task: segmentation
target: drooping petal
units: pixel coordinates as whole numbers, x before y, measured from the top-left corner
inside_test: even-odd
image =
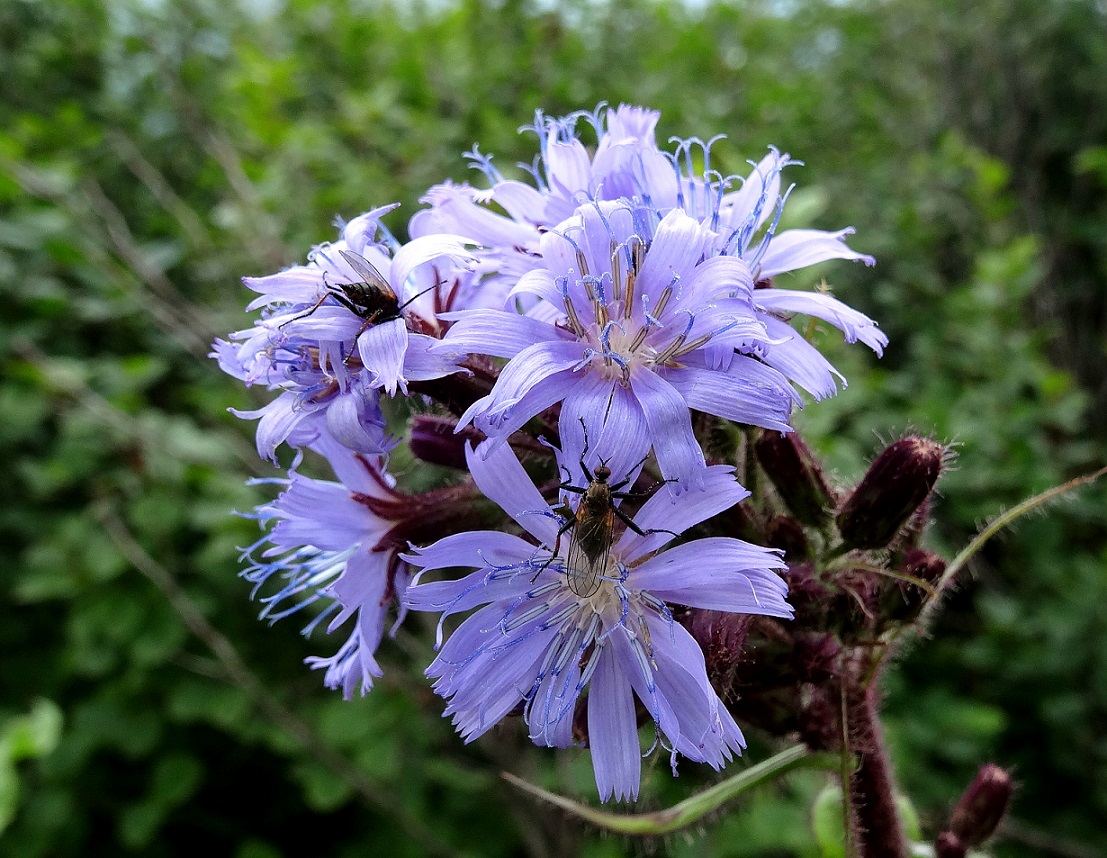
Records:
[[[495,392],[477,401],[459,418],[458,429],[462,428],[470,421],[490,437],[478,448],[482,455],[486,455],[495,449],[513,433],[535,416],[564,398],[572,388],[576,375],[570,370],[564,370],[538,382],[520,398],[505,405],[497,402]]]
[[[401,317],[378,325],[372,325],[363,332],[358,339],[357,344],[360,357],[371,378],[371,388],[381,387],[390,395],[394,395],[398,385],[406,391],[406,380],[403,375],[404,361],[408,345],[408,333],[405,322]]]
[[[599,664],[592,678],[587,704],[589,739],[595,776],[601,802],[613,797],[618,801],[632,800],[638,797],[641,774],[641,757],[633,695],[631,685],[620,669],[612,648],[604,647],[599,656]]]
[[[718,769],[744,746],[741,735],[725,728],[719,713],[725,708],[708,681],[703,654],[698,644],[680,624],[656,615],[648,615],[646,620],[651,630],[651,639],[655,640],[654,655],[657,663],[656,680],[659,696],[677,726],[663,726],[675,750],[692,760],[707,763]]]
[[[343,551],[382,534],[387,528],[381,526],[365,513],[365,509],[351,499],[349,489],[339,483],[316,480],[293,474],[290,479],[290,486],[273,504],[282,515],[269,535],[274,547],[266,553],[282,552],[298,546],[309,546],[330,551]],[[325,527],[321,526],[320,510],[327,510]],[[371,539],[370,548],[377,540]]]
[[[831,296],[826,294],[777,289],[756,290],[755,303],[763,311],[781,313],[801,313],[822,319],[842,330],[848,343],[860,340],[880,356],[888,340],[872,319]]]
[[[480,411],[481,419],[475,422],[490,435],[500,435],[503,427],[512,421],[523,398],[533,388],[551,377],[570,370],[580,362],[584,348],[581,343],[574,341],[548,341],[535,343],[521,351],[503,370],[485,405]],[[522,422],[538,413],[530,412]],[[511,431],[523,424],[518,422]]]
[[[706,465],[701,447],[693,434],[688,404],[674,386],[653,372],[642,371],[632,374],[631,385],[645,418],[654,452],[663,477],[670,482],[670,489],[679,494],[683,489],[702,489]]]
[[[859,260],[870,266],[875,265],[875,259],[871,256],[853,251],[845,244],[844,237],[854,233],[852,227],[834,232],[809,229],[797,229],[787,230],[773,237],[760,263],[758,276],[764,278],[810,266],[823,261],[834,259]]]
[[[403,377],[408,381],[423,381],[438,378],[458,372],[458,356],[436,351],[441,340],[422,334],[408,333],[406,350],[403,367]]]
[[[359,613],[359,624],[361,631],[361,645],[374,653],[383,637],[385,613],[392,600],[389,593],[388,568],[393,555],[389,552],[372,552],[370,546],[364,546],[347,560],[345,572],[331,585],[331,590],[342,606],[342,610],[330,623],[329,630],[338,629],[352,614]]]
[[[298,395],[292,391],[286,391],[275,400],[262,408],[254,411],[242,411],[235,409],[229,409],[231,413],[244,419],[259,419],[256,435],[256,445],[259,456],[277,464],[275,449],[289,437],[300,423],[312,413],[301,406]]]
[[[490,309],[482,309],[440,314],[440,318],[454,322],[439,346],[434,347],[435,351],[450,354],[482,354],[506,358],[513,358],[527,348],[542,342],[564,342],[568,340],[567,336],[552,325],[516,313]],[[580,359],[583,347],[576,350],[576,360]]]
[[[429,235],[414,239],[400,248],[392,259],[389,274],[389,282],[402,303],[404,299],[404,287],[412,273],[420,266],[438,259],[446,258],[452,267],[463,268],[476,264],[477,260],[466,247],[474,243],[470,239],[452,235]]]
[[[335,397],[327,409],[325,419],[327,430],[333,437],[350,450],[370,455],[383,454],[393,447],[395,442],[388,433],[386,423],[375,392],[361,389],[346,395]]]
[[[525,562],[534,553],[534,547],[518,537],[498,531],[475,531],[447,536],[427,547],[413,549],[411,553],[401,555],[402,559],[426,570],[469,567],[479,569],[494,566],[507,567]],[[409,587],[408,597],[414,607],[416,598],[423,599],[425,584]],[[458,581],[449,581],[442,584],[461,589],[468,585],[463,585]],[[440,606],[434,607],[419,606],[419,610],[440,610]],[[451,601],[457,594],[448,592],[447,595]]]
[[[692,366],[680,368],[666,368],[661,372],[670,385],[677,390],[688,408],[696,409],[733,421],[786,432],[791,431],[789,419],[797,399],[783,375],[748,357],[736,355],[725,372],[708,370]]]
[[[845,379],[826,359],[822,354],[787,323],[767,315],[761,315],[768,334],[775,340],[772,348],[767,350],[762,359],[766,364],[777,370],[813,395],[818,400],[836,394],[838,380],[845,387]]]

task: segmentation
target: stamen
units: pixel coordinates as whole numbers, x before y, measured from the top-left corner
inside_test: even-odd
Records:
[[[767,250],[772,239],[775,233],[781,218],[784,206],[790,194],[796,185],[792,183],[778,201],[774,218],[771,224],[762,239],[757,250],[752,259],[747,261],[751,270],[756,270],[757,266]]]
[[[658,299],[657,304],[654,310],[654,314],[658,319],[663,314],[668,302],[672,296],[675,288],[680,283],[680,274],[674,274],[669,284],[663,289],[661,294]]]
[[[541,173],[541,155],[536,155],[530,165],[519,161],[516,165],[530,175],[533,179],[538,190],[544,193],[548,193],[548,187]]]
[[[695,315],[689,310],[682,308],[676,312],[687,314],[689,318],[685,330],[675,338],[665,350],[656,356],[654,360],[655,365],[662,365],[671,360],[683,344],[694,323]]]
[[[507,635],[544,613],[551,606],[546,602],[542,602],[518,615],[513,619],[509,620],[510,615],[515,605],[511,606],[500,621],[499,626],[502,633]]]

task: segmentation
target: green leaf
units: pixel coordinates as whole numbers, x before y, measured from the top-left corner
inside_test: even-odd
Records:
[[[831,782],[817,795],[812,808],[812,829],[822,858],[846,858],[845,838],[845,824],[841,784]]]
[[[19,777],[15,767],[7,757],[0,757],[0,834],[4,831],[13,819],[18,808],[19,794]]]
[[[3,744],[6,750],[6,759],[14,763],[20,760],[45,756],[51,753],[57,746],[62,734],[63,715],[61,709],[53,702],[41,697],[33,703],[30,713],[11,719],[8,723],[3,735]]]

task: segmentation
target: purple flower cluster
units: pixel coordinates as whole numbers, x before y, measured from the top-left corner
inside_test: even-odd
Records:
[[[469,157],[491,182],[487,189],[448,183],[431,188],[409,226],[410,242],[398,244],[379,224],[394,205],[375,209],[342,226],[339,240],[313,248],[305,265],[244,282],[259,295],[247,309],[262,310],[254,325],[214,345],[221,368],[249,385],[262,383],[277,394],[263,409],[238,415],[258,420],[257,451],[275,462],[281,444],[323,455],[340,482],[323,482],[300,475],[298,454],[282,494],[255,514],[270,530],[250,551],[246,575],[265,595],[262,615],[273,620],[313,602],[327,605],[309,625],[354,623],[348,639],[332,658],[311,660],[332,687],[366,692],[381,671],[375,656],[390,609],[468,615],[448,637],[440,620],[436,657],[426,670],[463,738],[471,741],[520,710],[535,743],[559,747],[588,744],[602,800],[636,798],[640,779],[639,727],[652,723],[655,746],[718,768],[743,748],[742,734],[710,683],[700,647],[674,615],[673,607],[790,618],[780,552],[726,536],[686,537],[748,496],[727,465],[709,463],[702,446],[702,420],[748,424],[785,434],[804,390],[816,400],[835,393],[842,376],[788,322],[795,313],[822,319],[879,353],[887,341],[871,319],[824,293],[778,289],[777,276],[833,259],[874,261],[846,246],[848,231],[777,230],[786,199],[780,173],[795,162],[773,148],[745,177],[711,169],[711,145],[692,138],[665,152],[655,141],[656,112],[625,106],[554,119],[538,114],[532,127],[541,145],[530,184],[505,178],[475,146]],[[472,529],[477,515],[461,512],[438,529],[424,527],[438,496],[402,496],[385,470],[388,452],[403,439],[402,427],[389,426],[380,399],[403,395],[451,416],[458,444],[474,486],[501,509],[495,529]],[[666,486],[643,502],[634,482],[651,472]],[[597,139],[590,151],[577,130],[590,125]]]

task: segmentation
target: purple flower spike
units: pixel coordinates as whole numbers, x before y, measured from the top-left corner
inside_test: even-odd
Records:
[[[675,497],[662,491],[645,503],[635,519],[645,536],[626,530],[606,552],[594,591],[583,597],[570,586],[581,570],[565,568],[572,551],[572,533],[565,534],[555,557],[559,520],[526,475],[510,447],[503,445],[486,457],[469,453],[469,465],[478,487],[501,506],[538,544],[501,532],[470,532],[448,537],[403,558],[424,569],[405,593],[405,604],[414,610],[441,612],[442,619],[459,612],[474,611],[442,645],[443,625],[439,624],[439,653],[427,671],[438,693],[449,701],[446,712],[467,742],[481,736],[520,704],[533,742],[558,748],[573,744],[573,721],[579,703],[586,709],[588,740],[601,801],[635,799],[639,792],[641,759],[635,696],[655,723],[658,741],[671,752],[674,770],[678,754],[719,769],[745,746],[740,730],[708,682],[703,654],[689,633],[673,617],[667,603],[791,618],[784,581],[773,571],[785,567],[778,552],[729,538],[700,539],[661,551],[675,534],[658,530],[683,531],[746,497],[726,466],[707,467],[702,479],[708,491]],[[418,582],[425,571],[466,566],[477,570],[457,581]]]
[[[789,431],[790,412],[800,401],[784,375],[752,357],[768,350],[772,343],[753,306],[753,281],[748,265],[741,258],[714,255],[715,234],[677,208],[662,217],[649,208],[622,201],[586,204],[541,239],[541,266],[522,277],[511,294],[532,296],[540,302],[529,316],[491,310],[462,312],[444,340],[433,350],[456,354],[480,352],[510,359],[490,394],[472,404],[459,425],[471,422],[490,437],[489,450],[542,410],[561,401],[562,446],[569,461],[578,460],[588,440],[595,454],[627,464],[642,459],[652,447],[662,473],[675,491],[702,486],[706,464],[692,429],[689,408],[780,431]]]
[[[434,379],[458,371],[454,361],[430,350],[443,332],[436,314],[454,306],[461,291],[473,284],[466,267],[475,261],[465,249],[465,240],[454,236],[425,236],[395,250],[376,240],[379,218],[396,206],[386,206],[364,214],[344,226],[340,241],[315,247],[305,264],[262,278],[245,278],[244,283],[260,295],[246,309],[263,309],[262,318],[251,328],[231,334],[231,342],[217,341],[213,353],[223,370],[251,385],[259,383],[281,393],[274,401],[254,412],[233,412],[247,419],[259,419],[257,444],[260,456],[275,460],[275,448],[284,442],[301,447],[328,433],[354,451],[370,455],[385,453],[392,445],[379,410],[379,395],[405,391],[408,381]]]
[[[280,581],[278,588],[259,599],[265,605],[259,617],[274,622],[317,602],[326,605],[303,630],[306,636],[325,621],[330,633],[354,619],[348,638],[332,657],[306,659],[312,669],[325,669],[325,684],[351,698],[356,688],[365,695],[382,672],[374,653],[382,640],[389,612],[397,605],[399,624],[405,612],[398,604],[410,578],[410,569],[398,557],[394,541],[386,538],[396,523],[375,513],[403,498],[392,490],[392,478],[384,471],[382,458],[356,454],[329,440],[322,450],[341,482],[319,481],[292,472],[289,480],[274,481],[287,487],[274,502],[260,506],[251,517],[273,525],[265,537],[243,553],[251,564],[241,575],[255,584],[253,596],[271,588],[271,581]]]

